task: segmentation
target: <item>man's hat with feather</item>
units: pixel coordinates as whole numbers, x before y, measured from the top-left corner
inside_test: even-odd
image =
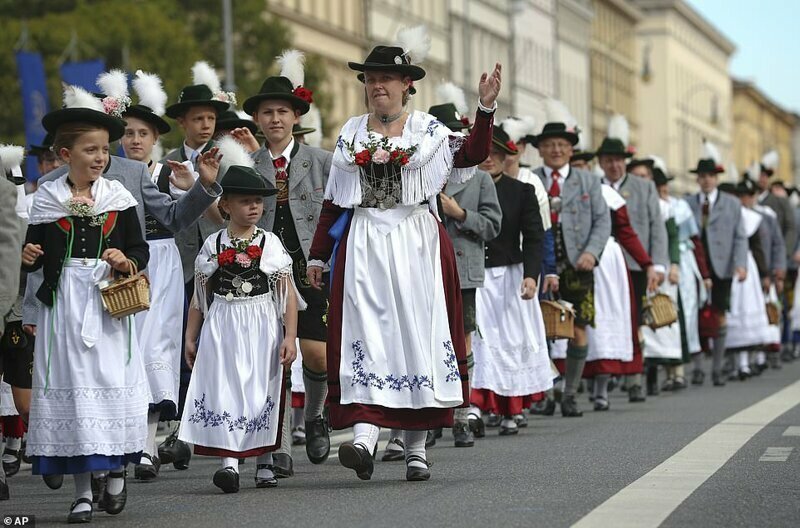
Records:
[[[221,113],[216,120],[214,135],[239,128],[247,128],[254,136],[257,132],[257,126],[249,114],[242,111],[237,111],[230,107],[229,109]]]
[[[25,156],[25,150],[23,146],[9,145],[0,145],[0,174],[4,174],[7,179],[16,185],[21,185],[25,183],[25,179],[21,170],[21,166]]]
[[[703,148],[703,154],[695,169],[691,169],[689,172],[697,174],[718,174],[724,172],[724,169],[721,163],[721,157],[716,145],[709,141],[704,139]]]
[[[290,102],[295,109],[300,111],[301,115],[307,113],[313,100],[313,92],[303,86],[305,74],[304,65],[305,57],[303,53],[297,50],[288,50],[276,59],[282,68],[279,75],[268,77],[262,84],[260,91],[245,101],[243,107],[244,111],[253,116],[257,112],[259,103],[264,100],[284,100]]]
[[[220,184],[223,190],[223,194],[231,194],[269,196],[278,193],[275,188],[268,188],[265,181],[254,168],[255,163],[250,155],[236,139],[231,136],[225,136],[217,141],[216,145],[221,155],[219,172],[221,175]]]
[[[762,156],[760,164],[760,171],[764,173],[769,177],[773,176],[774,172],[777,168],[779,163],[779,153],[775,150],[770,150]]]
[[[398,72],[402,75],[410,77],[413,82],[425,77],[426,73],[424,69],[417,65],[424,61],[431,49],[431,39],[426,26],[420,25],[413,27],[401,29],[397,35],[397,44],[393,46],[381,45],[374,47],[362,63],[354,62],[348,62],[349,68],[358,72],[373,71],[387,71]],[[364,82],[365,78],[362,72],[357,76],[360,81]],[[412,85],[409,93],[413,95],[415,91]]]
[[[155,127],[159,134],[167,134],[171,129],[170,125],[162,118],[165,111],[165,107],[167,100],[167,95],[163,88],[161,80],[158,75],[137,70],[133,82],[133,88],[138,97],[138,103],[134,105],[129,106],[122,116],[128,116],[140,119],[150,124]]]
[[[110,90],[114,95],[108,95],[102,100],[91,93],[77,86],[64,85],[64,107],[50,112],[42,118],[42,124],[46,131],[54,137],[59,127],[68,123],[86,123],[98,126],[107,130],[109,134],[109,141],[116,141],[124,134],[125,126],[125,121],[120,118],[130,101],[127,97],[127,85],[125,85],[124,95],[118,90]]]
[[[608,124],[607,137],[603,139],[602,143],[595,153],[598,157],[602,155],[617,156],[628,158],[633,156],[635,150],[629,147],[630,132],[627,119],[623,115],[617,114],[611,117]]]
[[[553,99],[547,99],[546,104],[547,122],[542,129],[541,133],[531,138],[530,142],[536,149],[542,140],[550,138],[561,138],[566,140],[574,146],[578,143],[579,139],[577,131],[577,123],[575,119],[564,104],[560,101]]]
[[[206,106],[214,108],[217,114],[223,112],[236,103],[235,93],[222,91],[219,77],[215,70],[205,61],[197,61],[192,68],[193,80],[193,85],[184,87],[180,94],[177,102],[166,108],[166,116],[175,119],[184,115],[189,108],[199,106]]]
[[[437,86],[437,99],[440,103],[430,107],[428,113],[432,115],[451,130],[456,131],[460,131],[470,128],[469,118],[465,115],[468,109],[464,92],[462,89],[451,82],[447,82]]]

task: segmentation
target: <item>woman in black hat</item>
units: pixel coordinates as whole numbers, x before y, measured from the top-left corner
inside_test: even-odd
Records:
[[[68,174],[40,185],[30,210],[30,224],[23,253],[23,267],[29,272],[43,267],[44,281],[36,296],[43,304],[38,321],[39,335],[36,343],[27,452],[32,457],[34,474],[53,475],[74,474],[76,502],[70,507],[69,522],[90,522],[92,514],[91,471],[109,472],[103,499],[106,513],[119,514],[126,504],[125,468],[129,462],[138,462],[147,439],[147,409],[150,393],[131,318],[115,319],[105,312],[97,285],[112,272],[127,274],[147,266],[150,253],[141,233],[133,196],[118,182],[102,178],[109,159],[109,143],[122,137],[125,124],[119,117],[124,109],[124,101],[108,97],[102,102],[76,86],[65,90],[65,108],[49,113],[42,120],[46,130],[54,134],[54,149],[69,166]],[[115,108],[115,116],[105,113],[104,108]]]
[[[323,263],[334,255],[334,240],[328,232],[344,212],[342,223],[353,214],[337,248],[332,282],[327,341],[330,418],[335,429],[354,426],[355,441],[343,443],[339,450],[339,461],[366,481],[372,477],[374,452],[380,427],[404,429],[407,480],[427,480],[430,476],[425,455],[426,430],[453,426],[453,408],[466,404],[466,357],[457,271],[452,246],[443,227],[432,214],[436,197],[448,179],[465,181],[488,154],[496,99],[500,89],[501,66],[497,64],[491,74],[483,73],[478,88],[481,101],[470,137],[455,137],[445,125],[425,112],[407,112],[404,107],[414,90],[413,83],[425,77],[424,69],[416,65],[430,46],[425,28],[411,28],[399,33],[400,46],[376,46],[363,63],[349,63],[350,68],[364,73],[364,89],[372,112],[351,118],[342,129],[335,151],[323,211],[312,246],[307,275],[314,286],[320,287]]]

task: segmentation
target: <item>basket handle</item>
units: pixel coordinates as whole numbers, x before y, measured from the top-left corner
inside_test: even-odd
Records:
[[[131,259],[127,259],[128,264],[129,262],[129,267],[132,271],[128,275],[132,277],[138,273],[138,267],[135,261]],[[110,266],[109,273],[109,278],[112,279],[114,278],[114,272],[115,272],[114,268]]]

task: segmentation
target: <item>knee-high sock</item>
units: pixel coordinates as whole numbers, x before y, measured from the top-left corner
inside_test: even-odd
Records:
[[[721,372],[722,364],[724,358],[727,330],[727,326],[722,324],[719,328],[717,337],[714,340],[712,362],[712,371],[718,374]]]
[[[305,421],[311,421],[320,416],[322,416],[325,402],[328,390],[327,383],[327,372],[314,372],[305,365],[302,365],[305,390]]]
[[[696,370],[703,370],[703,352],[699,352],[692,355],[693,367]]]
[[[146,454],[153,456],[157,456],[158,452],[156,442],[156,436],[160,415],[160,411],[148,411],[148,433],[145,451]],[[143,463],[148,463],[147,458],[142,458]]]
[[[740,371],[745,372],[750,372],[749,361],[749,353],[745,351],[743,352],[739,352],[738,363],[739,363],[738,367]]]
[[[596,376],[594,380],[594,397],[597,399],[608,400],[608,384],[610,379],[610,375],[606,374],[602,374]]]
[[[229,467],[233,469],[236,473],[240,473],[238,467],[239,462],[237,458],[229,457],[220,457],[221,466],[223,469]]]
[[[271,452],[256,456],[257,472],[257,477],[262,478],[273,478],[274,474],[272,470],[267,468],[258,468],[258,466],[265,465],[271,466],[273,462],[273,458]]]
[[[471,408],[467,407],[463,408],[458,408],[454,410],[454,422],[457,423],[468,424],[469,416]],[[474,369],[473,365],[468,368],[468,374],[470,381],[472,378],[472,374]]]
[[[425,442],[427,434],[427,431],[404,431],[404,441],[406,446],[405,455],[408,467],[427,468],[427,465],[421,462],[417,461],[408,462],[409,457],[413,455],[419,456],[426,460]]]
[[[281,435],[281,446],[275,452],[285,454],[291,456],[292,447],[291,434],[291,421],[292,415],[291,410],[289,407],[291,400],[291,389],[287,386],[286,391],[285,399],[287,407],[284,410]]]
[[[684,366],[685,365],[681,364],[674,367],[673,374],[674,377],[684,377]]]
[[[628,377],[628,386],[629,390],[632,387],[637,386],[641,387],[642,385],[642,374],[640,373],[636,373],[638,374],[633,374],[629,376]]]
[[[567,351],[564,396],[574,396],[580,383],[588,351],[588,346],[579,346],[570,344]]]
[[[84,498],[90,501],[92,500],[91,478],[91,472],[73,474],[75,489],[75,499]],[[90,511],[92,508],[91,504],[82,503],[72,510],[74,512]]]
[[[304,408],[292,408],[292,428],[304,427]]]
[[[354,444],[359,444],[365,448],[372,455],[376,446],[380,432],[380,428],[374,425],[365,423],[358,423],[353,426],[354,438]]]

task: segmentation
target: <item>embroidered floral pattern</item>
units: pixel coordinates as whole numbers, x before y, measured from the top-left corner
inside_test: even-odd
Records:
[[[365,354],[362,341],[358,340],[351,344],[354,354],[354,359],[351,365],[353,369],[353,378],[350,386],[360,385],[364,387],[373,387],[380,390],[389,389],[397,392],[406,389],[412,392],[415,390],[419,391],[424,388],[434,390],[433,379],[426,375],[403,375],[389,374],[383,377],[372,372],[368,372],[364,369],[363,362],[365,358]],[[450,341],[445,341],[443,345],[447,353],[444,363],[450,371],[445,378],[446,382],[460,381],[460,376],[457,367],[457,360]]]
[[[236,430],[240,430],[249,433],[270,429],[270,418],[275,406],[275,402],[271,397],[267,397],[266,405],[260,416],[249,419],[243,415],[238,418],[234,418],[226,411],[220,413],[206,408],[205,401],[205,392],[200,399],[194,399],[195,410],[189,418],[190,423],[202,424],[205,427],[227,427],[229,432]]]
[[[433,120],[428,123],[427,127],[426,134],[432,137],[433,137],[435,129],[440,126],[444,126],[443,123],[437,120]]]

